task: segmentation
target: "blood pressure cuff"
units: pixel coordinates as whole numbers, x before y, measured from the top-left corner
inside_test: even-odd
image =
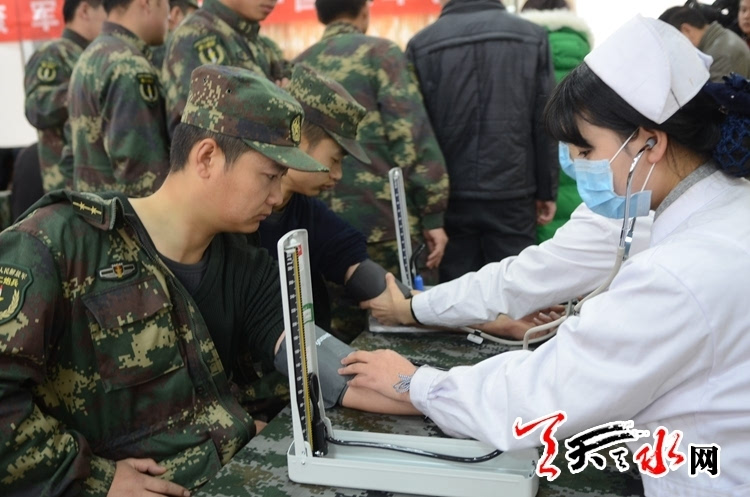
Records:
[[[355,350],[334,337],[320,327],[315,326],[317,359],[318,359],[319,380],[325,407],[330,408],[341,402],[348,387],[347,383],[353,376],[342,376],[336,371],[342,367],[341,360]],[[286,339],[284,338],[274,359],[274,367],[284,375],[288,375]]]
[[[361,262],[357,268],[345,284],[346,292],[358,302],[369,300],[378,296],[386,289],[385,277],[387,272],[384,268],[370,259],[366,259],[365,261]],[[396,282],[405,298],[411,298],[411,290],[399,280]]]

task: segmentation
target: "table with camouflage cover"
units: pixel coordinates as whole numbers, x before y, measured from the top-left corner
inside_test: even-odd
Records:
[[[283,496],[306,497],[310,496],[333,497],[381,497],[401,495],[385,492],[297,484],[288,479],[286,454],[293,439],[290,410],[288,406],[257,436],[245,447],[210,481],[193,495],[205,497],[279,497]],[[462,364],[473,364],[510,348],[494,343],[475,344],[465,339],[465,334],[439,333],[428,338],[417,334],[380,334],[365,332],[352,343],[355,348],[370,350],[385,348],[395,349],[416,363],[425,363],[446,368]],[[640,476],[631,464],[630,471],[622,473],[609,464],[602,472],[591,465],[577,475],[569,474],[562,449],[554,462],[563,472],[552,483],[541,477],[538,497],[569,497],[576,496],[617,497],[639,497],[644,495]],[[433,423],[418,416],[391,416],[371,414],[342,408],[326,411],[335,429],[367,431],[429,436],[444,436]],[[467,489],[467,497],[471,497],[471,489]]]

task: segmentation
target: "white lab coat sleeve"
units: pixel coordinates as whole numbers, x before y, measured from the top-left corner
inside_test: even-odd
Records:
[[[495,320],[499,314],[506,314],[515,319],[520,318],[534,311],[564,302],[591,292],[606,279],[614,264],[623,221],[601,217],[582,204],[573,213],[570,220],[558,230],[553,238],[541,244],[528,247],[518,255],[485,266],[477,272],[469,273],[457,279],[437,286],[412,298],[412,309],[420,323],[429,325],[458,326],[470,325]],[[646,249],[649,245],[653,214],[637,219],[631,256]]]
[[[472,367],[458,367],[445,372],[423,367],[417,370],[411,382],[410,399],[415,406],[448,433],[455,436],[476,438],[503,450],[539,445],[539,431],[518,441],[513,435],[512,426],[517,417],[526,423],[561,410],[569,417],[556,431],[558,440],[607,422],[635,419],[648,406],[662,404],[661,413],[671,410],[686,412],[695,407],[681,401],[667,407],[670,392],[689,379],[710,374],[713,352],[710,327],[692,293],[680,280],[661,266],[650,264],[632,265],[629,261],[623,268],[609,291],[590,300],[584,305],[580,316],[570,318],[560,328],[557,336],[533,352],[517,351],[500,354]],[[702,394],[696,391],[695,398],[700,399]]]

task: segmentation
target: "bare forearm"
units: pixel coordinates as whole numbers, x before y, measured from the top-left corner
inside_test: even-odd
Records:
[[[421,414],[411,403],[398,401],[391,399],[380,394],[373,390],[359,387],[350,386],[345,393],[342,402],[343,406],[355,409],[382,414],[411,415],[419,415]]]

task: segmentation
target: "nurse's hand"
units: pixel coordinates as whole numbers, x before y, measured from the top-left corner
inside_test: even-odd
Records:
[[[412,376],[418,369],[411,362],[392,350],[377,350],[372,352],[364,351],[356,351],[341,360],[343,367],[337,371],[343,375],[356,375],[353,379],[349,381],[349,385],[353,387],[370,389],[388,398],[401,402],[410,402],[408,387]]]
[[[390,272],[386,276],[386,288],[379,296],[367,301],[360,302],[360,307],[364,309],[369,309],[374,317],[382,324],[388,326],[416,324],[411,313],[410,301],[404,297],[396,282],[395,277]]]

